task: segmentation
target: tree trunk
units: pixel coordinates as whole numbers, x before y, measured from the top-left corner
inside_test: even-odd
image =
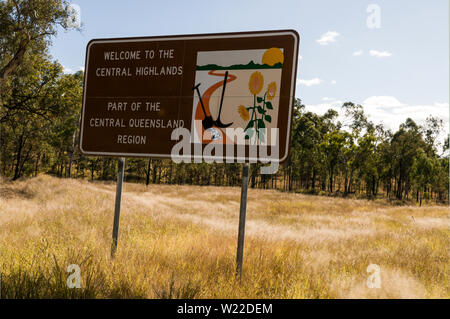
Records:
[[[348,183],[348,188],[347,186],[348,193],[351,193],[352,189],[351,191],[351,187],[353,182],[353,177],[354,171],[352,168],[350,172],[350,177]]]
[[[161,184],[161,173],[162,169],[161,164],[162,166],[161,161],[158,169],[158,184]]]
[[[150,175],[152,160],[150,157],[148,160],[148,163],[146,173],[146,186],[148,186],[150,181]]]
[[[19,178],[20,174],[20,169],[19,171],[21,158],[23,147],[23,134],[22,134],[19,139],[19,144],[16,156],[16,163],[14,173],[13,180],[17,180]]]
[[[91,164],[91,180],[95,179],[94,178],[94,162],[92,159]]]
[[[402,198],[402,180],[401,176],[400,176],[397,182],[397,199],[401,200]]]
[[[157,166],[159,166],[154,164],[156,163],[151,163],[153,164],[152,167],[153,165],[152,170],[152,184],[156,184],[157,170]],[[159,164],[159,160],[157,163]]]
[[[173,168],[173,163],[174,162],[170,161],[169,174],[169,179],[168,184],[172,184],[172,180]],[[200,178],[199,174],[197,174],[197,178],[199,179]]]
[[[24,39],[20,42],[18,50],[16,52],[12,58],[0,71],[0,86],[1,86],[11,72],[12,73],[19,66],[22,61],[26,51],[28,45],[30,41],[30,37],[29,37],[28,33],[25,33],[25,39]]]
[[[23,159],[22,159],[19,170],[19,178],[22,175],[23,167],[25,163],[29,160],[30,156],[31,153],[33,148],[32,145],[31,145],[25,155],[26,156],[22,156]]]
[[[348,191],[348,173],[346,168],[345,172],[344,181],[344,195],[347,195]]]
[[[253,168],[251,175],[251,188],[255,188],[256,182],[256,170],[257,172],[256,168]]]
[[[34,171],[34,176],[36,177],[38,173],[39,160],[40,160],[41,153],[38,153],[37,158],[36,156]]]
[[[374,195],[376,195],[376,190],[375,192],[376,186],[376,181],[375,176],[372,176],[372,195],[376,196]]]
[[[333,191],[333,176],[331,172],[330,171],[329,182],[329,190],[331,194]]]
[[[72,168],[73,158],[74,152],[72,151],[69,159],[68,170],[68,178],[71,178],[71,174]]]
[[[315,185],[316,173],[315,169],[313,169],[312,184],[312,190],[315,191]]]

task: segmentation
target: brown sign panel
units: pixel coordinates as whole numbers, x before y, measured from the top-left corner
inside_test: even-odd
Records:
[[[89,41],[86,51],[85,77],[80,138],[80,149],[84,155],[94,155],[132,157],[172,157],[173,149],[182,138],[178,131],[189,132],[188,143],[192,150],[186,154],[178,152],[180,158],[243,160],[258,160],[285,161],[288,156],[294,99],[299,37],[296,31],[290,30],[274,31],[110,39],[97,39]],[[260,151],[252,153],[250,149],[253,145],[273,147],[263,155]],[[223,146],[223,154],[214,149],[204,153],[209,146]],[[237,155],[239,146],[246,150],[244,155]],[[230,146],[235,151],[231,154],[224,149]],[[236,132],[244,132],[244,138],[238,138]],[[271,151],[274,147],[278,148],[276,154]]]

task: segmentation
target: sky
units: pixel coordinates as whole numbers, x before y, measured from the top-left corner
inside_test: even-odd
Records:
[[[297,75],[296,93],[308,110],[321,114],[332,108],[339,110],[342,103],[349,101],[363,105],[366,112],[374,123],[381,123],[395,131],[409,116],[421,125],[430,114],[442,118],[445,123],[444,133],[448,134],[449,116],[449,0],[421,0],[288,0],[229,0],[225,1],[205,0],[180,1],[172,0],[160,1],[126,0],[120,1],[98,0],[72,0],[71,4],[78,5],[83,31],[60,31],[55,39],[49,53],[63,65],[66,73],[74,72],[84,67],[86,43],[93,38],[172,35],[288,29],[295,29],[300,35],[300,52]]]

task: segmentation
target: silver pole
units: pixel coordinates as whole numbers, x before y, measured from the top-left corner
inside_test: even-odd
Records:
[[[247,197],[248,185],[249,177],[249,163],[244,163],[243,167],[243,171],[241,191],[240,211],[239,220],[238,241],[237,245],[236,272],[236,276],[241,277],[242,273],[243,254],[244,248],[245,226],[246,215]]]
[[[117,249],[118,237],[119,228],[120,212],[121,205],[122,189],[124,173],[125,158],[119,158],[118,163],[118,172],[116,190],[115,207],[114,220],[112,238],[113,240],[111,250],[111,255],[113,258]]]

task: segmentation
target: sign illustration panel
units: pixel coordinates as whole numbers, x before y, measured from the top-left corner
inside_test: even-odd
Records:
[[[270,140],[270,134],[266,136],[266,132],[277,127],[279,98],[279,92],[282,68],[284,60],[283,50],[279,48],[269,48],[260,50],[242,50],[198,52],[195,81],[195,91],[192,123],[193,141],[197,143],[215,141],[221,141],[225,144],[232,143],[242,143],[242,141],[233,140],[227,137],[225,128],[240,128],[244,129],[246,143],[256,144],[260,141],[264,143],[272,144]]]

